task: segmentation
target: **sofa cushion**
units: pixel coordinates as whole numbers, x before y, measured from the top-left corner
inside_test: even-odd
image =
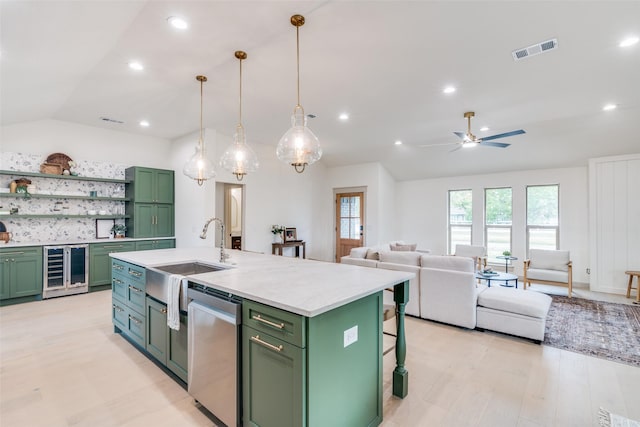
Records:
[[[475,268],[473,259],[465,257],[448,256],[426,255],[421,255],[421,266],[427,268],[434,268],[467,272],[474,272]]]
[[[379,260],[382,262],[420,266],[420,262],[421,254],[416,252],[398,251],[381,251],[379,254]]]
[[[531,280],[533,281],[538,280],[558,282],[564,283],[568,283],[568,272],[564,271],[552,270],[545,270],[529,268],[526,274],[527,276],[527,280]]]
[[[530,249],[529,253],[530,265],[529,267],[533,269],[542,269],[551,270],[568,271],[568,264],[570,260],[570,255],[569,251],[553,250]]]
[[[355,258],[364,259],[365,258],[369,248],[365,247],[357,247],[351,249],[349,257],[350,256],[351,258]]]
[[[355,265],[359,266],[377,268],[378,262],[377,260],[366,259],[358,258],[352,258],[349,256],[345,256],[341,258],[341,263],[344,264]]]
[[[391,244],[390,247],[391,251],[415,251],[417,247],[417,244],[399,244],[395,243],[397,244]]]
[[[492,287],[485,290],[478,295],[478,306],[484,307],[496,310],[513,313],[536,318],[545,319],[547,315],[552,299],[547,295],[535,291],[501,287]]]
[[[379,260],[379,253],[382,251],[390,251],[390,245],[388,244],[382,244],[380,245],[374,246],[369,248],[365,257],[366,259]]]

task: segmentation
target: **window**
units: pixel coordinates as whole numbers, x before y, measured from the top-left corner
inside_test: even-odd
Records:
[[[454,253],[457,244],[463,244],[470,245],[472,233],[472,190],[450,190],[449,193],[449,249],[449,253]]]
[[[559,247],[559,185],[542,185],[540,186],[527,186],[527,224],[526,228],[527,252],[532,248],[537,249],[544,249],[557,250]]]
[[[501,256],[504,251],[511,251],[512,221],[512,188],[497,188],[495,189],[485,189],[485,240],[487,248],[487,255],[490,262],[501,262],[496,257]]]

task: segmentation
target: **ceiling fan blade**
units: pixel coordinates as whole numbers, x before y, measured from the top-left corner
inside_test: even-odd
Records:
[[[457,144],[459,145],[455,148],[449,151],[450,152],[454,152],[462,148],[462,144]]]
[[[466,139],[466,134],[461,132],[452,132],[456,135],[461,139],[464,140]]]
[[[506,143],[492,142],[485,142],[484,140],[480,142],[480,145],[485,146],[490,146],[494,147],[505,148],[511,145],[511,144]]]
[[[517,130],[500,134],[498,134],[486,137],[481,137],[482,141],[487,141],[502,138],[508,137],[512,136],[526,133],[524,130],[520,129],[521,130]]]

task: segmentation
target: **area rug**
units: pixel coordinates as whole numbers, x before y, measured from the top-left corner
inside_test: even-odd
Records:
[[[626,418],[616,414],[611,413],[603,408],[600,408],[599,415],[599,425],[602,427],[640,427],[640,422]]]
[[[640,306],[619,304],[576,298],[552,295],[553,300],[547,318],[543,344],[596,357],[640,367]]]

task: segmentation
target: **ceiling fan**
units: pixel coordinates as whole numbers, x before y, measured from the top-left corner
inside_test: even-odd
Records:
[[[462,148],[474,147],[478,145],[489,146],[503,148],[510,146],[508,143],[492,142],[494,140],[498,139],[526,133],[525,131],[521,129],[499,134],[480,138],[471,133],[471,118],[475,116],[475,112],[465,112],[464,116],[468,121],[468,129],[466,133],[458,132],[452,132],[462,140],[456,143],[459,146],[450,151],[455,151]],[[454,143],[446,143],[448,144],[443,144],[421,145],[421,147],[426,147],[440,145],[448,145]]]

